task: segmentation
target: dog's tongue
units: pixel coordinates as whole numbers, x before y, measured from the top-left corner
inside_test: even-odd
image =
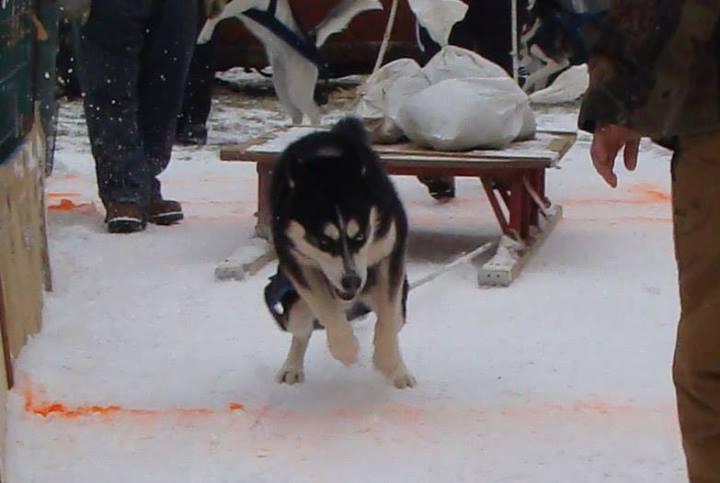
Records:
[[[336,288],[335,291],[338,297],[343,300],[346,301],[352,301],[355,296],[356,295],[345,292],[341,291],[340,290]]]

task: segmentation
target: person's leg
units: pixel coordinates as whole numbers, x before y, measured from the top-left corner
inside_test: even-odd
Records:
[[[212,40],[206,44],[196,45],[190,66],[184,94],[182,109],[178,119],[177,134],[177,142],[187,145],[205,144],[207,140],[207,121],[211,110],[213,81],[215,76],[213,61],[214,42]]]
[[[81,82],[85,93],[84,106],[93,155],[95,159],[99,194],[107,209],[109,203],[136,205],[141,212],[146,203],[149,184],[149,174],[144,157],[143,141],[138,124],[138,82],[140,57],[143,43],[143,29],[142,12],[136,10],[135,2],[119,0],[108,0],[94,3],[91,16],[81,31],[80,68]]]
[[[139,92],[140,103],[139,118],[140,131],[144,146],[146,165],[151,175],[151,201],[161,200],[160,183],[156,178],[168,165],[171,155],[176,129],[177,117],[180,112],[188,70],[197,35],[198,0],[158,0],[155,4],[155,9],[147,26],[145,42],[140,69]]]
[[[62,21],[59,25],[59,46],[56,63],[58,84],[62,96],[72,100],[81,98],[82,92],[78,79],[77,57],[76,56],[79,49],[79,27],[76,22],[66,21]]]
[[[691,483],[720,482],[720,133],[712,135],[683,140],[673,160],[673,204],[676,250],[679,276],[681,311],[673,372],[676,389],[680,424]]]
[[[435,199],[439,201],[449,201],[455,197],[455,180],[453,176],[418,176],[418,180],[427,187],[429,194]]]

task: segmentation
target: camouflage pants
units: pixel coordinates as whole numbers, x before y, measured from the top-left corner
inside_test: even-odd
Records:
[[[720,483],[720,133],[682,140],[673,160],[673,202],[676,254],[678,264],[681,308],[673,372],[676,389],[680,423],[691,483]]]

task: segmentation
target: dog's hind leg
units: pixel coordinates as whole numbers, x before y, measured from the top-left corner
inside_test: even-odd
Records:
[[[316,126],[320,125],[321,112],[314,99],[314,93],[318,78],[318,70],[316,66],[292,50],[286,50],[277,56],[273,63],[275,85],[279,98],[290,114],[295,125],[302,124],[306,115],[309,119],[311,125]]]
[[[293,59],[291,53],[285,52],[283,54],[278,53],[270,55],[270,60],[273,70],[273,84],[278,98],[291,118],[293,125],[298,125],[302,124],[304,116],[303,112],[296,104],[293,94],[293,80],[290,74],[291,66],[289,64]]]
[[[416,381],[405,365],[400,351],[398,335],[405,322],[404,300],[407,292],[403,287],[404,275],[399,276],[399,283],[392,285],[390,278],[390,262],[387,258],[379,264],[377,284],[370,290],[370,303],[377,316],[377,321],[375,326],[373,363],[376,369],[388,378],[394,386],[401,389],[416,386]]]
[[[292,307],[288,315],[287,330],[293,335],[290,347],[285,361],[282,367],[276,374],[276,381],[279,383],[286,383],[291,385],[304,382],[304,360],[306,352],[313,329],[313,323],[314,317],[307,304],[300,298]]]
[[[318,71],[317,67],[303,59],[299,59],[295,67],[293,81],[290,87],[290,96],[293,100],[294,105],[304,113],[309,119],[311,125],[316,127],[320,125],[321,119],[321,112],[314,99],[314,95],[318,77]]]

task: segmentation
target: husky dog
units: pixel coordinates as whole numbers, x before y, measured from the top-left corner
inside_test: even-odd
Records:
[[[408,289],[405,271],[405,254],[408,229],[405,212],[393,185],[381,166],[362,125],[356,118],[344,118],[330,130],[313,133],[291,144],[279,158],[274,168],[271,187],[272,237],[279,262],[278,273],[264,292],[271,312],[282,328],[294,335],[287,358],[277,377],[278,382],[292,384],[304,381],[303,363],[310,336],[318,325],[325,328],[330,351],[334,358],[347,366],[357,361],[358,343],[348,319],[371,310],[377,315],[374,338],[374,366],[398,388],[413,387],[416,381],[403,362],[399,346],[398,335],[405,322],[405,305]]]
[[[546,87],[561,73],[572,66],[588,63],[590,51],[598,36],[602,32],[610,0],[531,0],[525,12],[525,20],[520,37],[521,48],[520,53],[520,66],[529,74],[522,88],[527,92],[533,92]]]
[[[378,10],[383,8],[379,0],[340,0],[323,21],[309,34],[302,31],[293,13],[289,0],[214,0],[210,10],[216,14],[207,21],[199,36],[198,43],[205,43],[210,40],[217,23],[226,18],[235,17],[241,20],[250,32],[260,40],[264,46],[273,72],[273,82],[278,98],[288,112],[294,124],[301,124],[306,115],[312,125],[320,125],[320,111],[314,100],[314,91],[319,75],[318,64],[322,63],[318,50],[324,43],[328,37],[343,30],[357,14],[369,10]]]

